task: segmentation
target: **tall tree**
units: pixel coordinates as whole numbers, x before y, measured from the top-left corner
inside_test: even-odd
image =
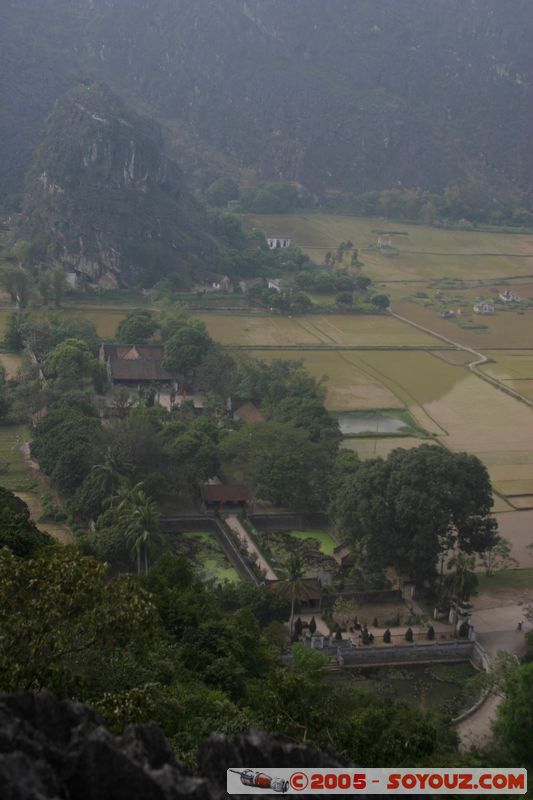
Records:
[[[478,579],[475,573],[475,557],[463,553],[459,553],[451,559],[448,566],[454,571],[450,574],[445,576],[444,584],[449,594],[460,601],[468,601],[478,584]]]
[[[463,454],[454,454],[437,447],[425,445],[409,451],[397,448],[386,460],[374,459],[355,465],[353,474],[348,469],[341,472],[331,509],[342,532],[365,545],[370,559],[377,567],[392,566],[417,582],[433,577],[439,557],[455,545],[467,553],[481,553],[494,544],[496,524],[490,514],[492,499],[490,481],[486,469],[476,457]]]

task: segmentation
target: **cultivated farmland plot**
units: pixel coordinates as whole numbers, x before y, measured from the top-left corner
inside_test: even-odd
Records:
[[[250,223],[269,235],[287,236],[313,258],[320,261],[326,251],[336,249],[341,242],[351,240],[359,249],[368,273],[377,280],[420,280],[429,281],[443,276],[464,278],[468,280],[533,275],[533,237],[524,235],[438,229],[422,225],[412,225],[375,218],[359,218],[341,215],[312,213],[301,215],[251,215],[247,217]],[[408,235],[392,235],[392,244],[401,251],[397,258],[386,257],[376,252],[365,251],[369,244],[376,244],[380,230],[397,231]]]

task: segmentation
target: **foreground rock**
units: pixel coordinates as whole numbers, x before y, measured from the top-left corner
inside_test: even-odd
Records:
[[[159,727],[153,724],[130,726],[120,738],[110,734],[97,714],[88,706],[57,700],[51,694],[27,694],[0,695],[0,799],[5,800],[176,800],[181,797],[196,800],[217,800],[225,795],[227,768],[236,766],[299,767],[343,766],[341,761],[311,747],[261,733],[232,737],[214,735],[201,745],[199,756],[199,777],[193,776],[186,766],[177,760]]]

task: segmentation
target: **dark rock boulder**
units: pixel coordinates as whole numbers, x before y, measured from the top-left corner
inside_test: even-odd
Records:
[[[130,726],[119,738],[109,733],[100,717],[87,706],[57,699],[48,693],[0,695],[0,800],[180,800],[219,800],[225,796],[226,770],[231,767],[339,767],[344,765],[339,757],[318,751],[312,747],[261,732],[232,737],[213,735],[201,745],[199,753],[199,777],[193,776],[188,768],[176,758],[160,729],[152,724]]]

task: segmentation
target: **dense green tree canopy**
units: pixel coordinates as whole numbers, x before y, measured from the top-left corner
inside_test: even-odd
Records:
[[[73,493],[83,481],[96,461],[101,450],[103,436],[99,420],[87,408],[75,403],[72,397],[66,395],[61,402],[56,403],[35,429],[31,447],[32,454],[38,461],[42,470],[50,477],[54,486],[67,495]]]
[[[517,763],[529,770],[533,769],[533,756],[531,745],[533,738],[533,663],[528,663],[521,666],[510,674],[505,687],[505,698],[499,708],[496,730],[500,738],[511,755],[515,758]]]
[[[305,431],[286,423],[263,422],[244,425],[239,431],[229,434],[223,441],[221,446],[223,463],[236,477],[246,478],[256,496],[270,501],[275,505],[298,509],[319,509],[324,500],[327,475],[332,463],[330,444],[312,441]]]
[[[166,370],[185,379],[191,376],[195,368],[199,367],[211,347],[211,340],[203,324],[190,323],[177,331],[165,344],[165,357],[163,363]]]
[[[73,380],[98,376],[100,372],[100,363],[91,352],[89,346],[79,339],[70,338],[64,340],[53,349],[45,359],[43,367],[45,374],[50,378],[69,379]]]
[[[121,320],[117,328],[115,337],[117,341],[128,344],[143,343],[149,340],[154,334],[158,328],[158,324],[152,315],[150,311],[142,309],[135,309],[129,312],[125,318]]]
[[[0,623],[2,630],[0,645],[0,685],[7,691],[49,689],[60,695],[88,697],[111,685],[130,659],[141,658],[149,647],[158,625],[155,610],[147,595],[128,576],[109,581],[106,566],[66,548],[28,560],[22,560],[5,550],[0,552]]]
[[[396,449],[386,460],[375,459],[355,465],[355,472],[348,470],[342,474],[331,509],[342,532],[353,539],[364,542],[370,560],[377,566],[392,566],[418,582],[433,576],[439,556],[456,543],[466,553],[482,552],[493,544],[496,524],[490,514],[492,503],[491,488],[487,470],[476,457],[465,454],[454,454],[435,446],[424,445],[411,450]]]

